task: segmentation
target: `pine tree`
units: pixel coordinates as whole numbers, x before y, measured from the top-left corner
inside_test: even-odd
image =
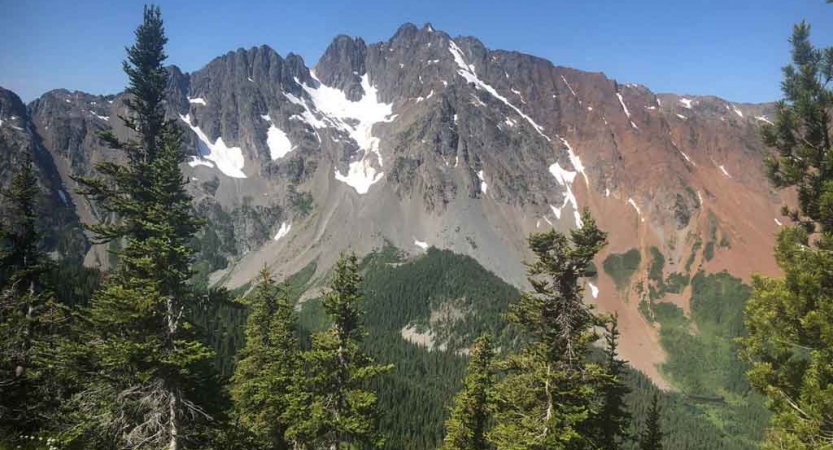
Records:
[[[768,397],[768,405],[774,414],[764,447],[774,449],[810,449],[833,448],[833,307],[833,205],[833,148],[831,144],[831,116],[833,97],[829,84],[833,78],[833,48],[817,49],[810,43],[810,26],[802,23],[795,26],[790,42],[792,46],[792,64],[785,67],[782,85],[784,99],[777,104],[777,116],[773,124],[762,128],[764,143],[778,151],[768,162],[769,176],[775,186],[781,188],[795,187],[798,193],[798,209],[783,208],[796,225],[785,228],[778,234],[775,251],[776,260],[784,274],[783,278],[753,277],[753,295],[747,304],[744,317],[749,336],[741,339],[741,357],[753,364],[748,376],[752,386]]]
[[[46,423],[57,407],[56,402],[63,392],[54,371],[57,359],[56,350],[56,334],[66,321],[66,314],[45,284],[44,277],[52,265],[40,248],[42,236],[38,229],[37,197],[40,193],[31,155],[26,154],[13,178],[10,188],[3,194],[9,205],[8,217],[0,232],[0,322],[0,442],[13,442],[22,435],[34,435]]]
[[[662,438],[660,408],[658,403],[659,395],[658,393],[654,393],[650,409],[649,409],[645,427],[641,433],[639,445],[640,450],[662,450]]]
[[[231,394],[234,405],[235,416],[241,425],[259,438],[260,444],[269,449],[281,449],[292,448],[285,439],[284,434],[288,426],[287,413],[292,386],[296,382],[300,365],[300,350],[296,332],[296,320],[294,310],[287,297],[286,288],[275,283],[265,268],[261,273],[261,281],[249,298],[245,301],[249,308],[246,329],[246,345],[239,353],[237,366],[231,381]]]
[[[609,378],[602,388],[603,401],[602,408],[595,420],[599,431],[599,448],[607,450],[619,450],[627,437],[627,430],[631,417],[627,409],[624,397],[631,391],[624,382],[626,362],[620,359],[617,352],[620,333],[618,329],[618,315],[614,315],[608,324],[605,336],[606,341],[604,367],[606,374]]]
[[[378,417],[376,409],[377,395],[366,387],[372,379],[389,370],[391,366],[376,365],[361,348],[366,332],[361,324],[360,302],[362,297],[359,291],[361,282],[356,255],[342,255],[336,263],[333,276],[323,300],[323,307],[332,324],[328,330],[313,335],[312,350],[303,354],[305,373],[300,379],[300,387],[293,392],[289,416],[292,422],[286,436],[298,448],[317,449],[322,448],[334,450],[379,446],[383,442],[377,431]]]
[[[96,367],[87,390],[78,396],[79,427],[84,427],[83,437],[106,446],[179,449],[196,436],[200,424],[210,419],[208,386],[213,386],[210,365],[211,352],[196,337],[187,317],[194,300],[188,285],[193,252],[188,243],[201,224],[195,217],[179,166],[183,161],[181,129],[173,122],[164,120],[163,102],[168,76],[163,66],[166,38],[159,8],[145,7],[143,23],[136,30],[136,42],[129,50],[123,67],[129,78],[126,105],[130,115],[122,118],[126,127],[139,138],[124,143],[109,132],[101,136],[111,147],[127,154],[127,164],[108,162],[95,166],[102,176],[77,179],[85,195],[117,220],[88,226],[100,243],[116,240],[125,242],[124,250],[118,253],[120,263],[117,271],[93,297],[89,313],[92,352]]]
[[[495,381],[493,362],[495,352],[492,346],[491,339],[488,335],[479,338],[472,347],[463,388],[454,401],[450,416],[446,423],[446,435],[442,450],[488,450],[494,448],[488,441],[486,435],[491,422],[492,392]]]
[[[534,290],[523,294],[508,317],[520,329],[527,344],[519,353],[512,355],[502,364],[508,373],[496,388],[496,425],[488,436],[498,449],[554,449],[590,447],[595,439],[585,433],[598,409],[598,389],[604,385],[606,377],[601,366],[588,361],[589,345],[598,338],[592,328],[602,323],[583,300],[583,288],[580,283],[593,257],[606,244],[606,234],[598,229],[592,217],[585,210],[582,228],[571,231],[570,238],[554,230],[529,236],[529,243],[538,260],[528,265],[529,282]]]

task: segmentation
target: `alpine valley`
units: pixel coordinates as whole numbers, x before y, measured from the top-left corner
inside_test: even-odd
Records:
[[[747,449],[761,439],[769,417],[760,398],[745,381],[746,366],[737,360],[735,338],[744,335],[742,315],[752,273],[779,274],[772,251],[777,229],[788,221],[780,207],[796,202],[790,191],[774,191],[766,177],[760,126],[773,120],[775,104],[734,103],[717,97],[655,93],[640,84],[622,84],[603,75],[560,66],[531,55],[487,48],[475,37],[454,37],[427,25],[403,24],[388,41],[368,44],[360,38],[337,36],[311,69],[297,54],[280,55],[267,46],[230,51],[190,74],[170,65],[165,115],[184,129],[190,160],[183,168],[197,213],[207,221],[197,238],[197,283],[245,294],[262,267],[291,285],[302,325],[309,333],[325,327],[320,294],[340,251],[354,251],[361,259],[371,354],[397,368],[378,383],[387,448],[437,449],[450,399],[461,385],[467,348],[482,331],[491,331],[505,347],[517,341],[502,315],[528,284],[524,262],[530,260],[528,234],[553,228],[566,232],[581,224],[581,211],[587,207],[610,241],[595,260],[595,276],[585,285],[586,301],[619,316],[621,355],[634,370],[629,376],[635,430],[644,420],[650,391],[662,390],[668,448]],[[42,192],[42,225],[51,254],[106,271],[117,265],[109,250],[119,242],[96,246],[80,224],[114,220],[77,191],[76,177],[93,175],[95,163],[122,158],[98,139],[106,129],[125,139],[130,136],[119,117],[126,114],[125,94],[99,95],[55,89],[26,105],[13,92],[0,88],[0,180],[7,185],[24,154],[33,154]],[[245,311],[239,305],[206,314],[225,376],[241,343]]]

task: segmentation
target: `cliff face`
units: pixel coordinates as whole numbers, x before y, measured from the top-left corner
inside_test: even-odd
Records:
[[[55,164],[50,147],[45,146],[41,137],[36,131],[36,126],[27,108],[16,94],[0,87],[0,188],[4,191],[9,188],[17,168],[28,156],[32,158],[42,194],[36,199],[40,219],[39,228],[44,235],[44,249],[55,257],[82,258],[89,248],[89,243],[82,231],[76,211],[77,206],[69,194],[69,190]],[[5,217],[8,213],[6,201],[0,197],[0,216]]]
[[[488,49],[474,37],[452,37],[432,28],[405,24],[387,41],[368,45],[361,39],[338,35],[312,70],[294,53],[283,57],[265,46],[228,53],[189,75],[172,66],[166,113],[185,129],[191,159],[184,169],[198,210],[210,222],[199,243],[202,255],[210,255],[212,280],[234,287],[248,282],[264,265],[285,276],[317,259],[319,272],[326,271],[342,249],[366,253],[387,241],[416,255],[429,245],[467,254],[508,281],[523,287],[527,234],[553,227],[565,231],[578,225],[580,209],[589,208],[611,240],[596,262],[600,269],[607,255],[638,249],[643,263],[626,286],[617,286],[603,269],[586,296],[607,311],[619,310],[624,339],[623,356],[661,382],[654,365],[663,358],[654,330],[637,311],[654,248],[665,256],[665,275],[727,270],[747,280],[752,272],[776,273],[770,250],[784,200],[769,188],[763,170],[764,149],[758,137],[760,125],[770,120],[773,105],[733,104],[719,98],[656,94],[641,85],[622,85],[600,73],[583,72],[520,53]],[[94,207],[73,192],[72,175],[89,174],[95,161],[118,157],[98,143],[94,133],[109,127],[128,138],[116,115],[125,113],[120,96],[103,97],[54,90],[26,107],[0,102],[0,136],[13,135],[11,114],[24,119],[19,125],[30,138],[0,153],[4,161],[27,149],[41,148],[53,167],[47,175],[54,202],[58,186],[65,186],[68,210],[86,221],[101,220]],[[688,292],[655,300],[674,301],[687,310]],[[90,251],[87,263],[107,264],[101,249]]]

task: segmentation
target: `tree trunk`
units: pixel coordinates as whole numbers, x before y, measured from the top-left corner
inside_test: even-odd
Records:
[[[168,446],[168,450],[178,450],[178,429],[177,412],[178,400],[175,392],[170,392],[169,409],[169,431],[170,441]]]

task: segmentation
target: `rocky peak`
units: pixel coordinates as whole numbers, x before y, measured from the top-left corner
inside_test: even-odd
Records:
[[[367,47],[362,38],[354,38],[344,35],[338,35],[328,47],[315,68],[316,77],[327,86],[333,87],[345,92],[347,98],[352,101],[359,101],[365,93],[361,85],[361,76],[366,73],[365,63]]]
[[[21,125],[18,120],[22,122],[26,116],[26,108],[22,101],[14,92],[1,88],[0,89],[0,120],[8,126],[14,125],[20,127]]]

